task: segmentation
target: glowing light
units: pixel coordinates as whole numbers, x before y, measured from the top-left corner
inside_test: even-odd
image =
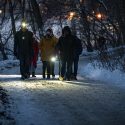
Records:
[[[70,16],[73,17],[75,14],[75,12],[70,12]]]
[[[102,19],[102,14],[98,13],[100,14],[98,14],[95,16],[99,19]]]
[[[21,24],[23,28],[26,28],[27,24],[25,22],[21,22],[23,23]]]
[[[80,3],[84,2],[82,1],[84,0],[80,0]]]
[[[51,60],[53,62],[57,61],[56,60],[56,57],[52,57]]]
[[[0,14],[2,14],[2,10],[0,10]]]
[[[70,12],[68,18],[68,20],[72,20],[73,18],[76,14],[75,12]]]

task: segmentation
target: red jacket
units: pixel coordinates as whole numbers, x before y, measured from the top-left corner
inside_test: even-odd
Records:
[[[35,66],[37,66],[38,54],[39,52],[38,43],[36,39],[34,42],[33,40],[33,52],[34,50],[32,61],[33,66],[37,67]]]

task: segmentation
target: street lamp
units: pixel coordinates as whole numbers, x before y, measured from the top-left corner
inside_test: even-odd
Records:
[[[69,14],[69,18],[67,19],[72,20],[76,13],[74,12],[70,12]]]
[[[75,12],[70,12],[70,17],[73,17],[75,14]]]
[[[97,19],[102,19],[102,15],[103,14],[99,13],[96,15]]]

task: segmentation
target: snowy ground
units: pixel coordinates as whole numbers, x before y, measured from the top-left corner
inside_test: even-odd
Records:
[[[112,84],[108,84],[104,82],[90,80],[80,76],[78,81],[65,82],[61,82],[57,80],[43,81],[41,78],[41,65],[40,63],[37,70],[37,74],[38,74],[36,79],[32,79],[25,81],[20,80],[19,72],[19,68],[8,69],[1,71],[0,80],[0,84],[7,92],[9,103],[7,109],[6,109],[11,118],[9,122],[5,118],[4,125],[61,125],[125,125],[125,90],[116,85]],[[80,62],[80,67],[79,71],[83,73],[82,67],[87,67],[88,61],[82,58]],[[0,125],[3,123],[1,121]]]
[[[123,88],[125,88],[125,73],[122,72],[118,70],[110,71],[103,68],[98,68],[97,66],[95,69],[91,63],[87,64],[85,67],[81,67],[80,72],[82,75],[83,76],[90,79],[97,80],[104,82],[108,84],[113,84]]]

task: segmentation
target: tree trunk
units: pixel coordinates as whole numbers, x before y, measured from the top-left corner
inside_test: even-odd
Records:
[[[87,19],[87,16],[85,12],[84,6],[81,5],[80,9],[81,7],[81,13],[80,14],[81,18],[81,22],[84,28],[84,31],[87,38],[86,37],[87,43],[86,46],[87,44],[87,49],[90,53],[91,51],[92,53],[93,49],[90,39],[90,27],[89,23]]]
[[[0,50],[3,57],[3,60],[7,60],[8,59],[6,54],[5,51],[4,44],[2,43],[1,34],[0,35]]]
[[[13,34],[15,37],[16,32],[15,19],[14,20],[13,7],[12,2],[13,1],[9,0],[9,11],[11,19],[12,27]]]
[[[42,17],[40,11],[39,6],[36,0],[30,0],[33,11],[34,16],[39,30],[40,37],[44,36],[43,35],[43,26]]]

